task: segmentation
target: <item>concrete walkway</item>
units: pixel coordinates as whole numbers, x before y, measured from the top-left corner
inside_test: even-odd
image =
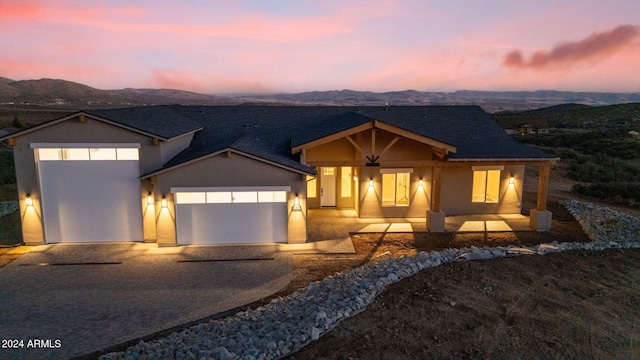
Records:
[[[127,243],[109,244],[65,244],[38,246],[17,260],[0,269],[0,339],[24,339],[24,349],[0,349],[0,359],[62,359],[82,355],[200,319],[259,300],[280,290],[290,282],[292,277],[292,262],[290,256],[276,250],[275,245],[257,246],[218,247],[196,246],[169,248],[158,248],[156,244]],[[27,348],[29,340],[50,340],[47,347],[55,347],[59,339],[59,348]]]

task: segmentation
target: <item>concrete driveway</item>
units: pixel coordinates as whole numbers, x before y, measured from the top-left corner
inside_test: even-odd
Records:
[[[285,254],[275,252],[275,246],[228,246],[223,247],[197,246],[170,248],[158,248],[156,244],[119,243],[115,244],[65,244],[38,246],[19,259],[0,269],[0,339],[23,340],[21,349],[0,348],[0,359],[33,359],[68,358],[83,355],[127,341],[200,319],[259,300],[280,290],[290,282],[292,277],[292,260]]]

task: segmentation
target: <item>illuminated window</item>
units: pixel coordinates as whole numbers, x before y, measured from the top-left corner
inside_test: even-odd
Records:
[[[410,173],[382,173],[382,206],[409,206],[410,190]]]
[[[341,167],[341,197],[351,197],[352,195],[352,168],[350,167]]]
[[[472,202],[498,203],[499,199],[500,175],[500,170],[479,170],[473,172],[473,179]]]
[[[116,148],[117,154],[117,160],[139,160],[139,152],[137,148],[118,148],[117,150]]]
[[[242,192],[233,192],[232,195],[232,202],[235,203],[257,203],[257,192],[255,191],[246,191]]]
[[[207,203],[231,203],[232,201],[232,197],[231,192],[207,192],[206,195],[207,199]]]
[[[286,202],[286,192],[284,191],[259,191],[258,194],[258,202],[261,203],[267,203]]]
[[[307,183],[307,198],[316,198],[317,196],[317,177],[308,176],[306,177]]]
[[[61,160],[62,160],[62,156],[61,149],[57,148],[41,148],[39,149],[38,150],[38,157],[40,161]]]
[[[331,176],[335,175],[335,168],[333,167],[326,167],[324,168],[323,169],[323,175]]]
[[[62,149],[63,160],[90,160],[88,148],[69,148],[67,149]]]
[[[176,195],[176,204],[202,204],[206,203],[206,198],[204,192],[177,192]]]
[[[91,160],[95,161],[106,160],[139,160],[139,153],[137,148],[56,148],[38,148],[38,157],[40,161],[65,160]]]
[[[89,151],[91,160],[115,160],[117,159],[116,154],[116,149],[114,148],[91,148]]]

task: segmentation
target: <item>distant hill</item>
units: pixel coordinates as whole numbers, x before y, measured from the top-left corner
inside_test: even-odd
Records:
[[[593,106],[571,103],[573,104],[565,104],[525,111],[510,111],[494,113],[493,115],[497,122],[505,129],[517,127],[524,124],[536,124],[544,121],[551,128],[591,128],[614,127],[618,125],[629,124],[638,124],[640,127],[640,103],[619,104],[602,106]]]
[[[225,96],[210,95],[171,89],[142,89],[100,90],[78,83],[57,79],[24,80],[18,81],[0,77],[0,106],[34,106],[72,109],[117,107],[159,104],[208,105],[230,105],[247,104],[270,105],[353,105],[357,106],[378,105],[465,105],[470,104],[482,106],[488,112],[535,109],[568,103],[587,105],[605,105],[640,102],[640,93],[607,93],[544,91],[527,91],[509,92],[475,91],[464,90],[452,92],[423,92],[412,90],[379,93],[364,91],[344,90],[307,92],[292,94],[241,95]]]
[[[0,77],[0,105],[31,105],[61,107],[78,109],[83,108],[100,108],[159,104],[214,105],[233,103],[238,103],[228,98],[169,89],[133,89],[129,88],[120,90],[100,90],[81,84],[64,80],[54,79],[47,79],[15,81]]]

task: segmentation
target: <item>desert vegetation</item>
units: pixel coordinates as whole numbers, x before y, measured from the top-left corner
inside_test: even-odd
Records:
[[[575,182],[572,189],[580,194],[608,200],[621,204],[636,206],[640,205],[640,139],[636,134],[640,129],[640,103],[632,103],[597,107],[575,104],[568,104],[528,111],[498,113],[493,116],[503,126],[516,128],[524,124],[543,121],[551,130],[546,134],[513,135],[516,140],[542,149],[560,158],[556,171],[560,172],[563,177]]]

